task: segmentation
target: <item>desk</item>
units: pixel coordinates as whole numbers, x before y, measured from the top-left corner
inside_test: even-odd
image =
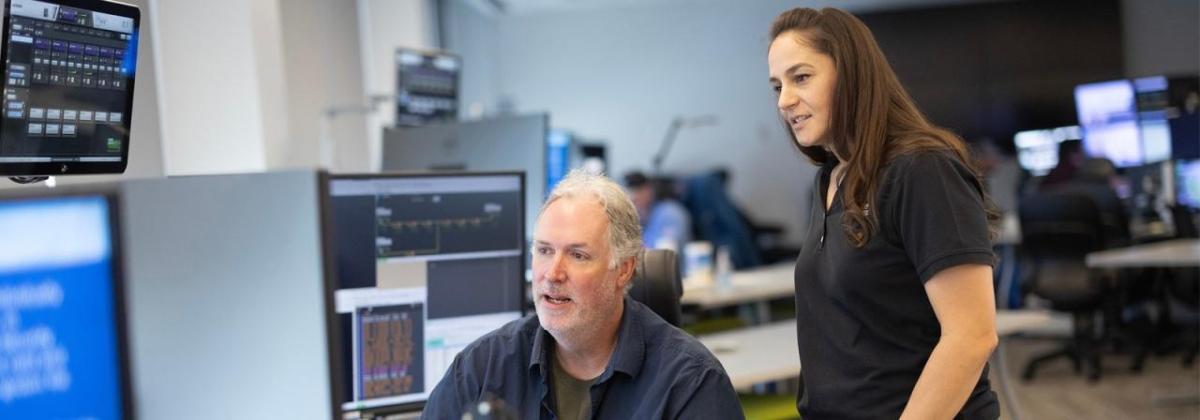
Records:
[[[752,304],[756,306],[754,316],[760,323],[769,319],[769,309],[766,302],[773,299],[794,297],[794,262],[786,262],[732,273],[729,287],[723,287],[713,284],[691,287],[686,286],[680,301],[682,305],[697,306],[701,309],[707,309],[744,304]]]
[[[1145,267],[1193,267],[1200,266],[1200,239],[1179,239],[1090,253],[1086,257],[1086,265],[1091,268],[1122,268]]]
[[[746,390],[758,383],[786,380],[798,376],[801,368],[796,337],[796,320],[790,320],[698,337],[700,342],[719,359],[736,390]],[[1050,313],[1045,311],[1019,310],[1015,311],[997,311],[997,334],[1003,337],[1048,323],[1051,319]],[[1007,387],[1007,380],[1002,379],[1002,386]],[[1006,395],[1013,395],[1009,390],[1005,389]]]

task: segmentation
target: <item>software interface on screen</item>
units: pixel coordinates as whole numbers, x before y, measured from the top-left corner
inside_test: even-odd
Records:
[[[34,0],[11,0],[11,12],[7,17],[10,30],[6,53],[3,132],[0,136],[0,163],[73,162],[120,162],[129,137],[129,120],[126,114],[131,99],[129,93],[135,63],[136,37],[135,24],[131,18]]]
[[[108,203],[104,197],[77,197],[0,202],[0,283],[0,417],[18,419],[41,418],[118,419],[123,417],[121,366],[117,309],[112,265],[113,257]]]
[[[1067,126],[1052,129],[1034,130],[1019,132],[1013,137],[1018,153],[1018,161],[1021,166],[1035,176],[1044,176],[1057,165],[1059,143],[1068,140],[1081,138],[1081,129],[1077,126]]]
[[[1144,159],[1135,104],[1135,92],[1133,84],[1127,79],[1108,82],[1096,83],[1076,86],[1075,96],[1078,118],[1083,131],[1084,148],[1089,156],[1109,158],[1116,166],[1123,167],[1141,165]]]
[[[524,242],[522,180],[519,174],[506,175],[343,178],[330,181],[337,252],[338,286],[334,296],[335,308],[341,327],[344,372],[349,372],[343,410],[361,410],[425,401],[459,351],[478,337],[522,316]]]

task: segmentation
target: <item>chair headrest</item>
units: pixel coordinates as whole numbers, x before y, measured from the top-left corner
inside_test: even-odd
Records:
[[[643,257],[637,267],[632,280],[632,286],[629,292],[630,297],[644,304],[669,323],[675,326],[679,326],[681,317],[680,300],[683,291],[681,278],[679,273],[677,258],[674,251],[653,249],[644,251]]]

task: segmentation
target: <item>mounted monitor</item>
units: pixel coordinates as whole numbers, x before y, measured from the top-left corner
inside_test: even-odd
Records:
[[[1200,160],[1192,159],[1190,160],[1181,160],[1175,161],[1174,173],[1176,178],[1174,181],[1176,190],[1175,194],[1176,202],[1180,205],[1196,211],[1200,211]]]
[[[0,417],[16,419],[43,418],[132,419],[122,286],[114,200],[108,195],[68,195],[29,198],[0,198],[0,283]]]
[[[0,175],[11,176],[122,173],[127,167],[140,17],[139,8],[125,4],[96,0],[8,0],[5,5],[0,60],[4,62],[3,93],[3,117],[0,121]]]
[[[1016,146],[1018,161],[1021,167],[1028,171],[1034,176],[1044,176],[1058,164],[1058,158],[1059,143],[1068,140],[1075,140],[1080,139],[1081,132],[1079,126],[1068,126],[1049,129],[1024,131],[1016,133],[1013,140]]]
[[[461,67],[461,59],[456,55],[443,52],[434,52],[400,48],[395,53],[397,76],[397,113],[395,122],[397,126],[419,126],[433,121],[448,120],[456,120],[458,111],[458,89]]]
[[[419,410],[458,354],[467,345],[483,335],[523,316],[525,257],[523,177],[522,173],[482,173],[474,174],[433,174],[332,176],[329,187],[338,284],[333,292],[336,317],[340,326],[341,370],[347,378],[341,404],[347,418],[380,418],[394,413]]]
[[[531,233],[535,218],[546,193],[544,188],[546,180],[549,118],[545,113],[520,116],[508,116],[482,120],[436,123],[418,127],[385,129],[381,167],[385,171],[525,171],[525,182],[526,234]]]
[[[1074,92],[1078,118],[1083,134],[1083,142],[1086,153],[1090,156],[1107,158],[1119,167],[1129,167],[1142,165],[1145,160],[1136,108],[1134,84],[1128,79],[1078,85]]]

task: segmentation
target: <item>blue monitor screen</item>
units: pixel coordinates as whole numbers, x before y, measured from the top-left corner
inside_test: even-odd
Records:
[[[1075,88],[1075,97],[1079,123],[1082,128],[1084,148],[1089,156],[1109,158],[1117,167],[1139,166],[1144,162],[1144,154],[1141,142],[1139,124],[1136,112],[1135,94],[1134,85],[1128,80],[1113,81],[1080,85]]]
[[[115,286],[108,200],[100,196],[0,201],[0,283],[0,417],[17,419],[52,418],[120,419],[125,416],[122,395],[122,371]]]
[[[1177,201],[1180,205],[1194,209],[1200,209],[1200,160],[1182,160],[1176,162],[1176,177]]]

